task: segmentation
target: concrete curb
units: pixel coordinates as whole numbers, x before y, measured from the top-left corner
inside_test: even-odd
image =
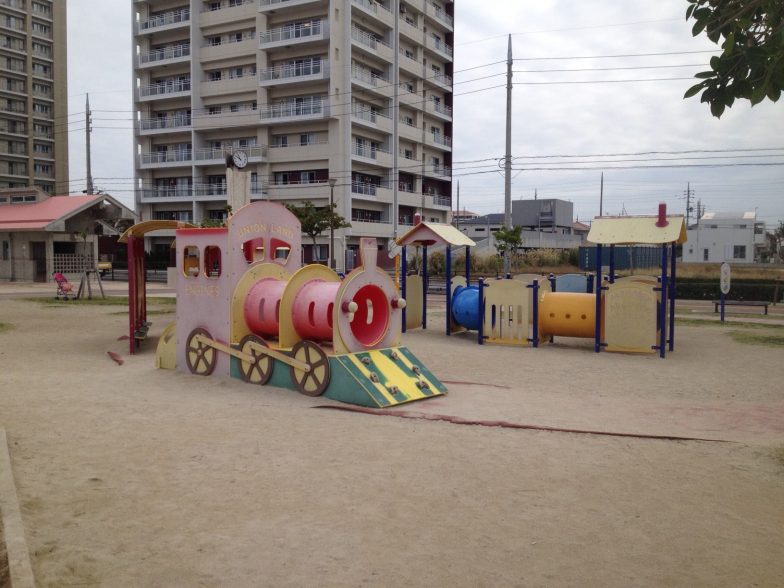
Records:
[[[35,583],[24,531],[12,469],[5,430],[0,428],[0,515],[2,519],[9,569],[11,588],[35,588]]]

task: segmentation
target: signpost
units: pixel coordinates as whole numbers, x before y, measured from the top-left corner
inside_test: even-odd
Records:
[[[725,319],[725,296],[730,292],[731,272],[730,266],[726,261],[721,265],[720,272],[720,287],[721,293],[720,300],[721,308],[720,319],[723,323]]]

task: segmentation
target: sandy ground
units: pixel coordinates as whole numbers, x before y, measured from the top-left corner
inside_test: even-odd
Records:
[[[311,409],[328,402],[284,390],[153,369],[154,339],[139,356],[128,357],[123,307],[54,307],[5,299],[0,302],[0,320],[16,327],[0,335],[0,426],[6,429],[34,571],[41,586],[728,586],[781,586],[784,570],[784,467],[772,452],[784,444],[784,354],[781,349],[743,345],[708,327],[679,328],[677,351],[666,359],[592,353],[584,341],[572,340],[535,350],[475,346],[473,338],[443,337],[438,311],[431,312],[432,330],[407,334],[404,342],[442,379],[476,383],[450,385],[450,396],[401,407],[404,411],[552,426],[721,439],[732,442],[681,442],[481,427]],[[153,339],[173,316],[153,316]],[[120,367],[105,352],[121,353],[126,362]]]

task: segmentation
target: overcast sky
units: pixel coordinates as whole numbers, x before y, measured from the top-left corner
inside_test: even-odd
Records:
[[[504,211],[504,179],[498,165],[505,152],[506,67],[507,35],[512,33],[514,66],[512,154],[514,158],[512,198],[555,197],[574,201],[576,216],[586,221],[599,213],[600,173],[604,171],[604,214],[653,214],[659,201],[667,202],[669,211],[683,212],[687,182],[708,211],[758,210],[759,217],[771,226],[784,219],[784,101],[751,107],[740,101],[718,121],[698,99],[682,100],[683,92],[694,83],[689,78],[704,68],[716,47],[704,38],[694,39],[684,18],[686,0],[492,0],[457,0],[455,24],[454,195],[460,183],[460,207],[480,213]],[[88,91],[93,112],[92,163],[95,184],[132,206],[133,149],[132,138],[131,0],[68,0],[70,192],[79,192],[85,188],[84,99]],[[563,167],[587,169],[555,170]]]

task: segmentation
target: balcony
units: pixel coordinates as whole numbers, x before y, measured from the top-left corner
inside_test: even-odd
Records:
[[[352,26],[351,33],[351,37],[352,45],[361,49],[374,56],[389,62],[393,62],[393,50],[389,44],[373,35],[360,29],[356,26]]]
[[[209,81],[205,81],[201,83],[201,97],[207,97],[251,92],[255,92],[258,86],[255,75],[244,75],[244,76],[232,78]]]
[[[375,0],[352,0],[352,6],[357,8],[359,12],[371,17],[379,21],[391,29],[394,25],[394,16],[388,7]]]
[[[439,39],[431,36],[426,37],[425,47],[428,49],[433,51],[440,55],[449,61],[453,61],[453,48]]]
[[[303,83],[326,80],[329,78],[329,64],[328,60],[320,60],[311,62],[286,64],[263,70],[260,71],[260,77],[259,86],[266,87],[297,83]]]
[[[357,199],[368,200],[378,202],[382,202],[391,203],[393,198],[393,193],[391,189],[385,186],[362,182],[352,181],[351,187],[352,197]]]
[[[159,200],[163,199],[176,200],[190,200],[193,196],[193,190],[191,186],[171,187],[156,186],[156,187],[142,189],[137,191],[137,200],[144,202],[150,200]]]
[[[399,134],[400,138],[416,142],[423,142],[423,128],[412,125],[410,125],[402,121],[401,121],[398,127]]]
[[[362,126],[387,133],[392,133],[392,119],[387,115],[369,108],[363,108],[356,105],[352,111],[352,121]]]
[[[211,184],[196,184],[193,192],[194,196],[210,199],[226,199],[227,193],[227,187],[226,183]]]
[[[145,101],[163,98],[173,98],[186,97],[190,96],[191,90],[191,83],[189,79],[188,80],[172,81],[158,83],[146,86],[141,86],[138,90],[138,96],[140,100]]]
[[[3,7],[13,9],[23,13],[26,11],[26,4],[25,0],[0,0],[0,6]]]
[[[427,73],[429,74],[425,77],[425,81],[437,86],[444,90],[448,92],[452,92],[453,88],[453,82],[452,77],[444,74],[432,71]]]
[[[256,109],[248,108],[236,111],[222,112],[214,114],[203,114],[194,116],[194,129],[198,131],[200,130],[232,128],[252,126],[256,126],[259,121],[259,114]]]
[[[423,99],[421,95],[415,92],[409,90],[408,86],[401,84],[398,91],[398,97],[401,105],[405,105],[419,110],[423,110]]]
[[[176,29],[189,26],[190,20],[190,8],[187,7],[153,16],[148,19],[138,21],[136,29],[138,34],[146,34]]]
[[[326,98],[317,100],[298,102],[289,102],[267,106],[266,108],[261,109],[261,121],[269,123],[295,122],[324,119],[329,116],[330,109]]]
[[[401,17],[399,21],[399,30],[401,35],[409,39],[418,45],[422,45],[424,42],[424,31],[416,26],[414,22]]]
[[[169,150],[165,151],[148,152],[140,154],[140,167],[143,169],[148,169],[190,166],[193,154],[191,150]]]
[[[362,88],[369,90],[381,95],[386,98],[390,97],[394,94],[392,85],[389,80],[362,68],[353,67],[351,73],[352,81]]]
[[[429,195],[428,194],[428,198],[432,206],[437,208],[438,207],[451,209],[451,199],[450,197],[437,194]]]
[[[447,166],[439,165],[426,165],[425,168],[424,175],[444,180],[451,181],[451,174],[452,172],[451,167]]]
[[[204,165],[225,164],[227,157],[231,156],[235,150],[242,150],[247,154],[249,163],[258,163],[263,161],[266,154],[266,146],[250,146],[248,147],[238,147],[208,148],[198,149],[194,151],[194,160],[197,165]]]
[[[453,17],[445,12],[441,7],[430,1],[425,1],[425,14],[437,21],[447,29],[447,30],[452,31],[454,27],[454,21]]]
[[[268,153],[268,159],[270,163],[283,163],[322,160],[328,159],[332,153],[328,141],[321,141],[304,144],[298,144],[270,146]]]
[[[225,5],[218,9],[214,10],[207,8],[203,10],[200,16],[200,24],[201,28],[219,25],[230,24],[235,24],[240,20],[255,19],[257,15],[256,5],[254,0],[242,0],[241,2],[233,5]]]
[[[266,50],[281,47],[296,46],[311,42],[322,41],[329,39],[329,23],[326,19],[317,21],[305,23],[299,23],[265,31],[259,35],[259,48]]]
[[[408,56],[401,50],[398,62],[401,69],[418,77],[423,77],[424,67],[420,62]]]
[[[149,119],[144,119],[139,121],[139,126],[140,134],[145,135],[168,133],[175,131],[190,131],[192,127],[191,116],[176,115]]]
[[[357,145],[355,142],[352,146],[352,156],[353,158],[366,163],[370,163],[385,167],[392,167],[392,161],[391,154],[387,151],[380,148],[367,145]]]
[[[239,41],[230,40],[220,44],[216,44],[208,43],[202,46],[200,57],[202,63],[251,55],[255,55],[257,48],[257,44],[254,37],[249,37]]]
[[[440,102],[436,102],[433,100],[429,100],[425,103],[426,105],[426,112],[430,114],[440,118],[446,121],[452,121],[452,108],[443,104]]]
[[[272,200],[300,200],[307,199],[312,201],[321,200],[327,200],[330,195],[330,187],[326,181],[294,184],[268,184],[266,191],[266,196]]]
[[[352,216],[351,225],[351,232],[352,236],[372,237],[381,238],[393,237],[393,229],[392,224],[385,220],[373,221],[367,219],[363,220],[357,220]]]
[[[191,48],[189,43],[185,44],[175,45],[138,54],[138,67],[160,65],[169,65],[174,63],[185,62],[189,61],[191,53]]]
[[[258,11],[261,12],[267,12],[303,6],[310,4],[317,4],[322,2],[322,0],[259,0]]]
[[[425,134],[425,143],[430,146],[434,146],[441,149],[447,150],[451,150],[452,144],[451,138],[443,135],[439,133],[431,133],[433,132]]]

